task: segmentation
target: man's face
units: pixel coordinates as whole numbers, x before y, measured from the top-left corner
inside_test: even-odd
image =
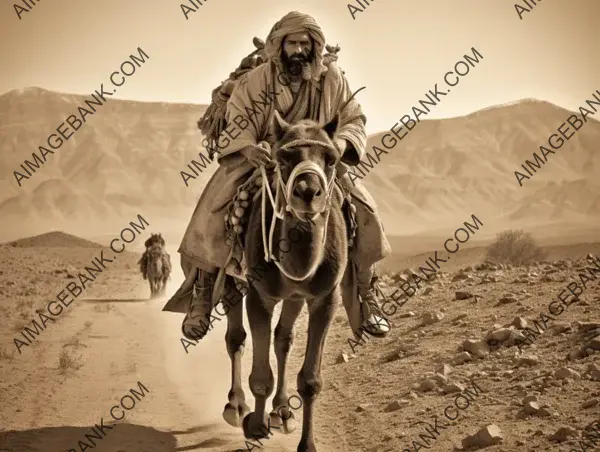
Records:
[[[304,67],[309,65],[311,63],[313,54],[313,45],[312,40],[307,32],[289,34],[284,38],[282,48],[282,62],[289,73],[294,76],[299,76],[302,72]]]

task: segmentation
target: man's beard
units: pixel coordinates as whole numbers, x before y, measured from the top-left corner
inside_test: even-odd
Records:
[[[313,58],[312,54],[304,54],[298,53],[288,57],[283,51],[281,60],[284,69],[288,76],[289,76],[293,79],[311,80],[313,73]]]

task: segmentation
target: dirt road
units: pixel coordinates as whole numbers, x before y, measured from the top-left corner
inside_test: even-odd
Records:
[[[224,344],[225,320],[212,330],[202,342],[186,353],[179,340],[182,315],[161,312],[164,300],[148,301],[149,288],[139,275],[135,263],[138,256],[132,254],[103,274],[75,301],[29,345],[21,347],[20,355],[13,344],[13,337],[21,337],[19,326],[26,326],[34,317],[36,307],[40,307],[65,285],[64,276],[43,278],[64,267],[67,255],[73,268],[81,268],[76,262],[89,260],[90,251],[86,249],[56,250],[2,248],[2,260],[24,270],[2,281],[2,306],[14,305],[3,315],[0,369],[0,449],[12,452],[36,452],[101,450],[111,452],[235,451],[239,449],[248,450],[242,432],[226,424],[221,415],[229,391],[230,365]],[[299,429],[290,436],[279,435],[263,442],[264,451],[295,451],[301,433]],[[183,277],[177,264],[167,295],[176,290]],[[245,354],[243,382],[247,383],[251,353],[251,345]],[[30,281],[26,292],[19,290],[20,275],[22,282]],[[116,405],[113,414],[124,419],[115,422],[110,409]],[[91,430],[97,424],[103,427],[102,432]],[[253,396],[247,391],[248,403],[252,406]],[[175,265],[178,255],[170,249]],[[30,272],[35,262],[34,276]]]

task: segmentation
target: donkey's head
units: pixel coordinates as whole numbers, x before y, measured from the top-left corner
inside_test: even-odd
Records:
[[[332,121],[323,126],[311,120],[303,120],[293,125],[288,124],[275,110],[273,122],[273,131],[276,141],[273,147],[273,156],[278,164],[282,182],[286,187],[286,197],[289,208],[298,214],[303,214],[311,216],[325,211],[331,192],[336,167],[341,156],[335,146],[333,140],[338,127],[339,117],[335,116]]]

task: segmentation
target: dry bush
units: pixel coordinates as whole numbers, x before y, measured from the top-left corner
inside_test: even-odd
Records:
[[[65,343],[63,346],[64,347],[69,347],[69,346],[74,348],[87,347],[85,344],[81,343],[78,337],[74,336],[66,342]]]
[[[10,353],[3,348],[1,349],[0,350],[0,360],[7,360],[12,361],[14,357],[15,353],[15,350],[12,351],[12,353]]]
[[[507,230],[498,234],[494,243],[488,247],[487,258],[495,262],[506,264],[521,265],[530,264],[544,259],[546,254],[536,243],[529,232],[527,233],[522,230]]]
[[[67,371],[69,369],[77,370],[82,367],[83,364],[81,363],[79,358],[76,358],[69,353],[64,347],[60,352],[59,357],[58,370],[64,375]]]

